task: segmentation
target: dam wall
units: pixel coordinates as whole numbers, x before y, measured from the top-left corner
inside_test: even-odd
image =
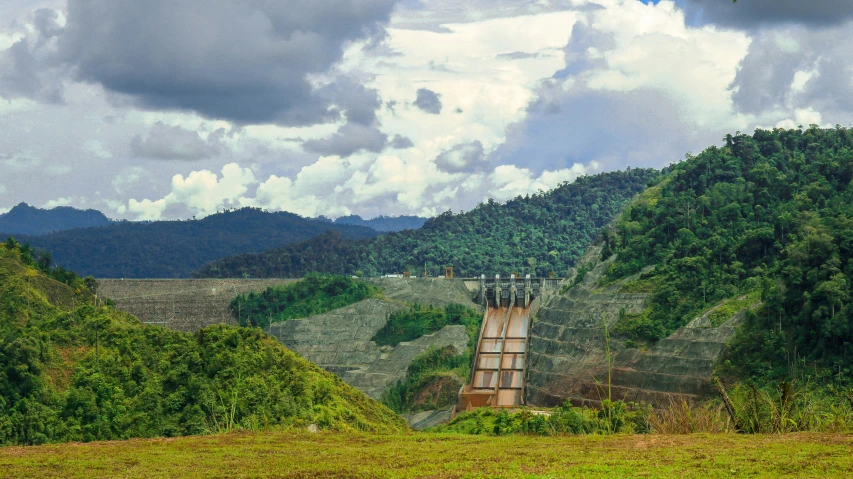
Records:
[[[292,279],[103,279],[98,279],[98,295],[113,300],[117,309],[130,313],[139,318],[145,324],[159,324],[172,329],[191,332],[215,324],[236,324],[228,309],[231,301],[236,295],[251,292],[260,292],[271,286],[288,284],[297,281]]]

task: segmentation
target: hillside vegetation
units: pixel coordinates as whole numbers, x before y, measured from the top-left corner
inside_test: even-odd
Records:
[[[465,351],[458,351],[452,346],[441,348],[430,348],[415,358],[407,368],[406,376],[387,389],[382,395],[382,403],[398,413],[445,408],[457,402],[460,387],[468,380],[474,359],[474,354],[482,322],[483,315],[477,311],[457,304],[449,305],[445,308],[426,307],[415,304],[409,309],[390,315],[387,324],[376,333],[373,339],[378,345],[396,345],[403,341],[411,341],[424,335],[433,333],[448,325],[464,325],[469,338]]]
[[[377,236],[377,232],[366,227],[334,224],[306,219],[292,213],[282,212],[271,213],[249,208],[215,214],[200,220],[143,222],[120,222],[101,227],[70,230],[34,237],[17,237],[22,243],[27,242],[36,247],[51,252],[56,264],[85,276],[89,275],[101,278],[178,278],[187,277],[205,264],[235,254],[257,252],[287,244],[306,240],[331,230],[338,232],[345,238],[363,238]]]
[[[366,275],[408,271],[418,275],[426,268],[431,275],[444,274],[444,266],[453,266],[457,276],[478,276],[516,272],[543,276],[553,272],[557,275],[564,275],[602,227],[610,221],[634,195],[642,191],[659,174],[653,169],[630,169],[579,178],[573,183],[565,183],[553,190],[515,199],[503,204],[490,200],[465,213],[454,214],[449,211],[427,221],[420,229],[403,231],[365,240],[349,240],[333,232],[299,243],[258,254],[248,254],[232,257],[207,265],[197,273],[197,277],[299,277],[309,272]]]
[[[141,324],[136,318],[102,305],[82,279],[68,285],[52,280],[32,266],[33,261],[12,241],[0,245],[0,445],[202,434],[238,429],[261,430],[272,428],[301,427],[316,423],[322,429],[377,431],[405,431],[405,423],[391,411],[287,349],[257,329],[214,326],[189,334]]]
[[[853,129],[839,128],[826,130],[813,127],[806,130],[757,130],[754,135],[727,135],[724,147],[713,147],[672,167],[660,184],[644,192],[638,201],[625,211],[615,228],[607,233],[603,257],[618,254],[606,274],[610,281],[645,271],[628,288],[652,292],[648,308],[641,316],[623,316],[615,331],[638,341],[654,341],[669,334],[704,311],[724,301],[759,302],[762,306],[750,312],[731,347],[722,371],[734,377],[770,381],[789,377],[814,378],[816,374],[846,385],[853,379],[853,305],[850,301],[853,262]],[[731,316],[724,304],[715,321],[719,323]]]
[[[304,279],[290,285],[270,287],[259,294],[252,292],[237,296],[230,302],[230,311],[241,326],[251,326],[266,328],[272,323],[298,318],[305,318],[312,315],[320,314],[350,305],[368,298],[380,296],[381,292],[378,287],[351,278],[338,275],[328,276],[310,274]]]

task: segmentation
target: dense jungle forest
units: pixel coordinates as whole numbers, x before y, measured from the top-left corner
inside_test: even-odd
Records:
[[[623,317],[615,331],[639,342],[655,342],[721,301],[742,301],[750,296],[761,300],[761,307],[750,311],[720,370],[733,377],[772,381],[794,376],[805,380],[816,375],[848,385],[853,377],[853,306],[850,301],[853,266],[853,130],[845,128],[823,129],[813,126],[805,130],[758,130],[752,135],[726,135],[724,146],[711,148],[672,167],[660,183],[644,192],[639,200],[624,211],[617,225],[605,233],[604,258],[616,253],[615,262],[609,267],[606,277],[612,280],[643,272],[627,287],[651,292],[651,300],[644,314]]]
[[[370,276],[408,271],[418,276],[426,270],[431,275],[444,274],[444,267],[453,267],[456,276],[473,276],[511,273],[564,276],[594,237],[631,199],[657,178],[659,172],[649,169],[630,169],[579,178],[574,183],[565,183],[550,191],[513,199],[503,204],[490,200],[465,213],[454,214],[449,211],[426,221],[420,229],[403,231],[363,240],[350,240],[333,231],[307,241],[256,254],[247,254],[231,257],[209,264],[196,273],[196,277],[299,277],[311,272]]]

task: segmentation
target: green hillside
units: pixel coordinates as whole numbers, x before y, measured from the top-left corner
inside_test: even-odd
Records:
[[[729,318],[725,315],[758,298],[764,305],[749,313],[720,370],[734,377],[770,381],[789,377],[830,379],[846,385],[853,379],[853,307],[850,301],[853,262],[853,129],[839,128],[826,130],[813,127],[806,130],[757,130],[754,135],[727,135],[724,147],[713,147],[672,167],[658,185],[645,191],[637,202],[627,209],[616,226],[607,234],[603,257],[616,253],[616,261],[608,269],[605,282],[643,272],[626,288],[652,292],[651,300],[644,314],[622,317],[615,331],[641,343],[663,338],[699,314],[726,299],[730,305],[712,313],[711,321],[719,323]]]
[[[419,230],[408,230],[361,240],[348,240],[333,231],[307,241],[256,254],[243,254],[206,265],[196,276],[201,277],[300,277],[309,272],[374,275],[407,271],[419,275],[426,268],[431,275],[442,274],[444,266],[453,266],[457,276],[521,273],[565,275],[567,270],[581,254],[601,228],[611,220],[633,196],[642,191],[659,174],[653,169],[630,169],[580,178],[573,183],[566,183],[553,190],[515,199],[503,204],[490,200],[465,213],[453,214],[449,211],[429,220]]]
[[[189,435],[241,429],[256,430],[317,425],[322,429],[397,432],[407,429],[404,421],[383,406],[290,351],[257,329],[216,326],[191,334],[141,324],[136,318],[103,305],[91,292],[95,285],[73,276],[66,285],[47,277],[17,244],[11,241],[0,245],[0,445]]]
[[[382,296],[379,288],[362,281],[339,275],[331,276],[324,276],[316,274],[309,274],[302,280],[289,285],[270,287],[258,294],[252,292],[237,296],[231,301],[229,309],[239,325],[266,328],[273,323],[320,314],[350,305],[371,297]]]

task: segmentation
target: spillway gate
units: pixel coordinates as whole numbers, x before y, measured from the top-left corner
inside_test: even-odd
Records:
[[[520,282],[513,275],[504,280],[497,275],[492,282],[481,275],[479,296],[485,310],[469,383],[460,390],[457,411],[480,407],[510,408],[524,404],[530,323],[532,315],[538,308],[546,283],[546,279],[533,279],[528,275]]]

